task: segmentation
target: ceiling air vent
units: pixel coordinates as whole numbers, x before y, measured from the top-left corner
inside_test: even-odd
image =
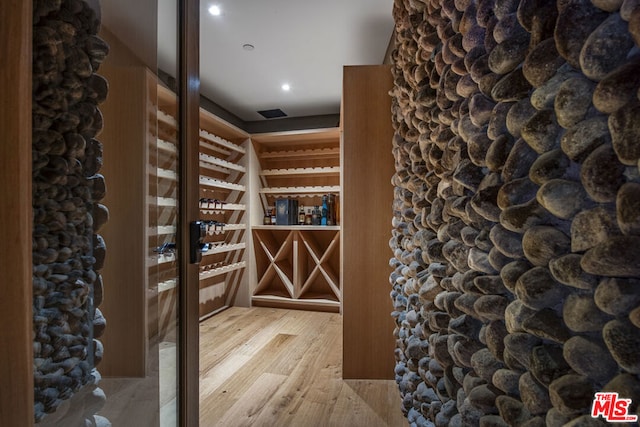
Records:
[[[268,110],[256,111],[265,118],[268,119],[287,117],[287,114],[285,113],[280,109],[271,109],[269,110]]]

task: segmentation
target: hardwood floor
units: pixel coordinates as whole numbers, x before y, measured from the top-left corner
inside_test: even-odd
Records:
[[[367,380],[342,380],[342,317],[338,314],[278,309],[233,307],[201,323],[200,332],[200,427],[224,426],[321,427],[407,426],[400,409],[400,397],[395,381]]]
[[[402,427],[408,424],[400,411],[400,397],[395,381],[342,380],[342,317],[338,314],[280,309],[233,307],[200,323],[200,427],[246,427],[259,426],[282,427]],[[146,378],[103,378],[100,385],[107,395],[107,403],[99,413],[108,418],[117,427],[176,426],[175,344],[164,342],[150,349],[149,372]]]

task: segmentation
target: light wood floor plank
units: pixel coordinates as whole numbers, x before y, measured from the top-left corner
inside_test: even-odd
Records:
[[[252,388],[256,380],[265,370],[268,365],[274,360],[279,357],[286,357],[285,353],[288,341],[292,340],[293,336],[285,334],[277,334],[263,347],[231,376],[209,395],[200,394],[200,425],[204,426],[215,425],[218,419],[222,418],[224,414],[247,390]],[[215,372],[215,369],[209,372]]]
[[[269,426],[274,427],[371,427],[402,427],[408,425],[400,410],[401,399],[394,381],[342,380],[342,317],[338,314],[279,309],[234,307],[201,323],[201,351],[208,354],[201,357],[201,369],[200,426],[249,427]]]
[[[233,307],[201,323],[200,394],[200,427],[406,427],[407,423],[400,410],[401,400],[394,381],[342,380],[342,317],[338,314],[266,308],[241,308]],[[138,427],[175,425],[175,393],[175,367],[175,351],[170,343],[162,343],[162,357],[160,363],[152,362],[148,378],[134,379],[104,378],[101,384],[107,395],[107,403],[101,413],[113,422],[113,426],[134,426]],[[167,387],[158,400],[158,380],[155,372],[159,367]]]
[[[274,310],[268,310],[263,312],[250,309],[245,313],[242,308],[233,307],[223,312],[225,316],[217,315],[200,324],[200,377],[207,376],[207,370],[218,365],[232,353],[235,357],[241,347],[247,345],[256,335],[267,336],[262,331],[272,323],[277,321],[283,317],[284,313]]]
[[[312,423],[331,413],[334,403],[341,388],[339,384],[333,396],[331,392],[334,385],[333,380],[341,378],[341,359],[342,355],[341,334],[342,325],[340,316],[336,314],[330,316],[330,322],[323,328],[316,330],[317,335],[312,345],[291,373],[284,389],[280,392],[281,401],[289,404],[273,410],[273,415],[278,417],[275,425],[304,425],[303,422]]]
[[[257,378],[250,389],[245,392],[228,411],[225,412],[223,417],[216,422],[215,426],[226,427],[241,426],[258,425],[263,421],[268,420],[268,417],[261,416],[264,411],[265,405],[272,397],[286,379],[286,375],[280,375],[268,373],[264,373]]]

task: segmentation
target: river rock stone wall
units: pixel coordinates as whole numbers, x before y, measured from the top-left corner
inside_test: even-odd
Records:
[[[396,24],[396,47],[392,54],[395,85],[392,94],[396,169],[391,266],[395,269],[390,278],[396,325],[396,378],[402,397],[402,408],[412,426],[580,426],[605,424],[589,416],[595,391],[617,391],[621,397],[632,399],[631,414],[637,414],[640,401],[640,133],[640,2],[631,0],[396,0],[393,11]]]
[[[98,202],[105,196],[105,181],[99,171],[102,164],[102,145],[96,138],[102,128],[102,115],[97,107],[107,96],[107,81],[96,72],[108,51],[106,43],[97,36],[100,23],[93,9],[84,0],[34,0],[33,9],[33,277],[35,421],[40,422],[85,386],[90,386],[91,409],[98,407],[104,396],[96,386],[99,375],[95,369],[102,357],[102,344],[97,339],[104,331],[105,321],[98,307],[102,302],[103,284],[99,272],[104,262],[105,244],[98,232],[108,218],[108,209]],[[59,425],[72,425],[61,419]],[[85,425],[93,425],[92,419]]]

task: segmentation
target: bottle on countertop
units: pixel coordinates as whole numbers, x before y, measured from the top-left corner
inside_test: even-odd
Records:
[[[328,205],[327,214],[327,225],[331,226],[336,225],[336,210],[335,195],[330,193],[327,196],[327,207]]]
[[[271,215],[270,219],[271,221],[271,225],[276,225],[276,213],[275,206],[272,210],[271,208]]]
[[[305,212],[303,204],[302,206],[301,204],[299,208],[298,219],[298,224],[300,225],[304,225],[305,223]]]
[[[312,213],[311,208],[310,208],[306,210],[305,217],[305,225],[311,225],[313,224],[312,219]]]
[[[319,206],[314,206],[314,208],[312,212],[312,225],[320,225],[321,223],[321,212]]]
[[[328,208],[329,210],[328,202],[328,198],[325,194],[323,197],[322,195],[322,204],[321,221],[321,225],[325,226],[328,225]]]

